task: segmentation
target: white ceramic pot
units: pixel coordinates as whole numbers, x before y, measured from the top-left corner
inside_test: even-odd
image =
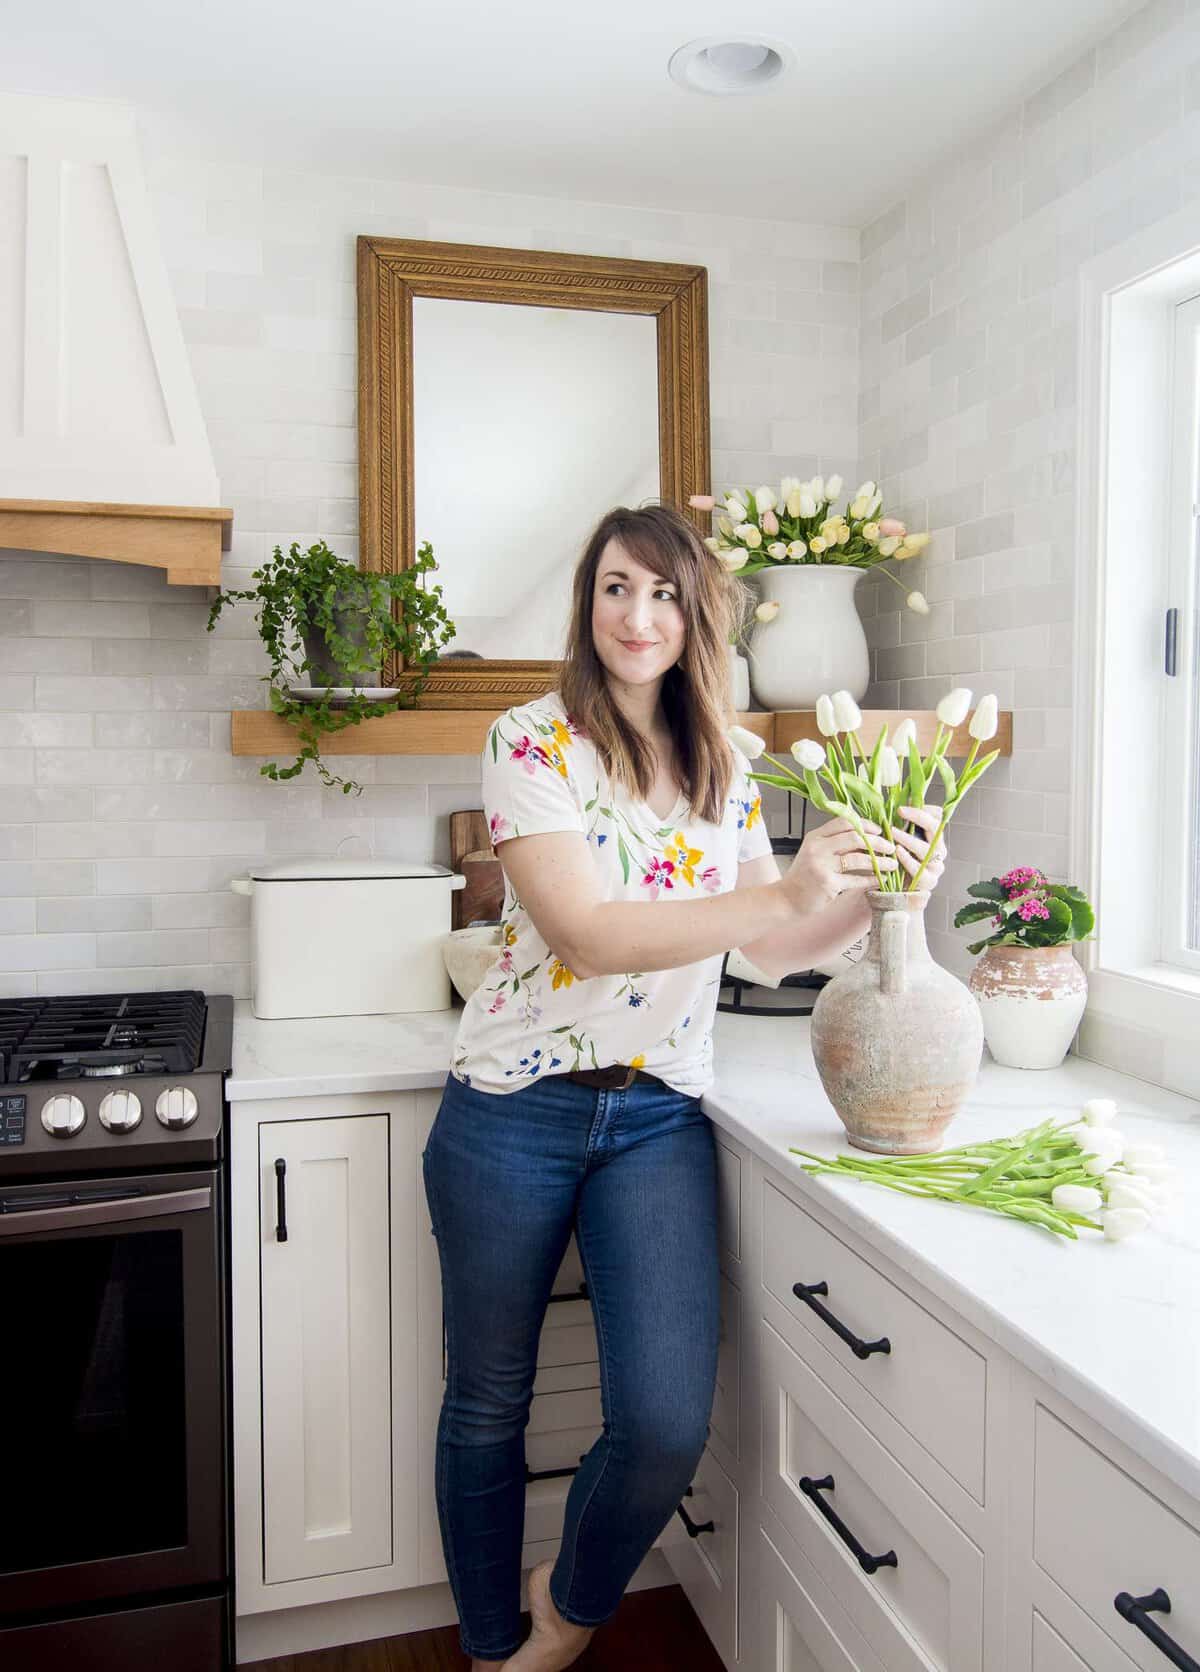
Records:
[[[735,646],[729,645],[728,654],[731,705],[735,713],[742,713],[748,710],[750,705],[750,693],[749,668],[746,660],[737,650]]]
[[[1068,1052],[1083,1014],[1088,994],[1086,975],[1068,945],[1043,948],[1000,946],[987,948],[974,967],[968,983],[980,1006],[988,1048],[996,1062],[1025,1070],[1058,1067]]]
[[[442,954],[446,969],[455,988],[464,1001],[480,986],[500,954],[500,932],[498,924],[475,924],[452,932],[445,937],[442,943]]]
[[[772,622],[756,625],[750,649],[752,686],[757,701],[768,710],[810,709],[819,695],[845,689],[858,701],[865,693],[870,680],[869,650],[854,600],[854,590],[865,571],[847,566],[807,564],[772,565],[757,574],[764,600],[778,602],[782,609]]]

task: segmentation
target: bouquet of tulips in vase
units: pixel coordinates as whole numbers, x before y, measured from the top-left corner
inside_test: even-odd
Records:
[[[905,887],[901,872],[880,872],[862,821],[873,821],[892,841],[899,807],[924,808],[929,787],[940,784],[943,791],[938,829],[930,844],[930,857],[965,795],[998,757],[998,749],[980,755],[980,746],[994,737],[998,728],[998,704],[995,694],[982,697],[969,721],[970,749],[957,773],[945,757],[950,742],[971,711],[972,691],[957,687],[936,706],[937,730],[928,755],[918,748],[915,722],[904,718],[890,736],[886,723],[869,747],[862,739],[863,714],[846,690],[817,699],[816,724],[826,743],[807,738],[793,743],[791,753],[796,769],[766,753],[762,739],[738,726],[729,735],[750,760],[765,756],[774,770],[749,774],[755,781],[781,788],[808,801],[823,813],[846,819],[857,830],[870,856],[879,892],[895,892]],[[917,892],[929,855],[906,885],[909,892]]]
[[[978,1142],[915,1157],[875,1159],[846,1155],[829,1160],[793,1146],[791,1153],[805,1157],[804,1170],[811,1174],[857,1178],[909,1195],[979,1207],[1077,1241],[1079,1229],[1099,1230],[1110,1241],[1121,1241],[1144,1230],[1167,1205],[1174,1170],[1164,1162],[1161,1146],[1128,1140],[1111,1125],[1117,1110],[1112,1099],[1094,1099],[1084,1104],[1077,1118],[1065,1124],[1049,1119],[1012,1137]]]
[[[778,491],[769,486],[730,489],[722,503],[712,495],[693,495],[688,502],[694,509],[712,511],[717,518],[716,531],[705,542],[726,570],[744,579],[770,567],[790,565],[830,565],[868,570],[915,557],[925,550],[930,538],[928,532],[909,533],[903,521],[882,515],[882,497],[873,480],[862,483],[840,512],[833,507],[844,491],[841,476],[816,476],[805,482],[785,476]],[[882,570],[905,594],[908,607],[925,616],[930,608],[922,592],[906,588],[887,568]]]

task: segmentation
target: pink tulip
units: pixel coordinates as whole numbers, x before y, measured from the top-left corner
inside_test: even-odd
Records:
[[[779,524],[778,519],[774,512],[769,510],[762,515],[761,522],[762,531],[769,536],[773,536],[779,532]]]
[[[884,518],[879,523],[879,533],[885,537],[903,537],[907,532],[905,524],[900,520],[893,518]]]
[[[700,494],[689,496],[688,503],[690,507],[701,510],[710,511],[714,509],[716,501],[714,495]]]

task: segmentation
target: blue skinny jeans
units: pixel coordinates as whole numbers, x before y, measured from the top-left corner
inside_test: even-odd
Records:
[[[549,1294],[573,1229],[593,1307],[599,1350],[603,1429],[571,1480],[559,1553],[550,1578],[551,1597],[563,1618],[590,1628],[612,1616],[630,1579],[685,1494],[706,1442],[716,1373],[719,1320],[715,1147],[710,1123],[695,1098],[643,1081],[623,1091],[598,1090],[555,1076],[505,1096],[484,1092],[449,1078],[423,1157],[425,1185],[442,1274],[448,1376],[437,1434],[436,1490],[443,1549],[459,1615],[462,1648],[471,1657],[502,1660],[520,1645],[520,1583],[525,1501],[525,1438],[540,1334]]]

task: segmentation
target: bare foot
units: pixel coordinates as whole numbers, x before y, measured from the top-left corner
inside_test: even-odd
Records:
[[[529,1576],[528,1589],[532,1626],[530,1635],[516,1653],[504,1663],[504,1672],[561,1672],[572,1664],[585,1649],[593,1634],[594,1628],[579,1626],[562,1619],[550,1596],[549,1581],[554,1563],[548,1560],[532,1568]]]

